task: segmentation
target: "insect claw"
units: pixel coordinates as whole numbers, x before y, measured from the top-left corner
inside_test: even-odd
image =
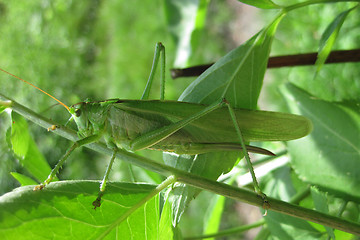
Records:
[[[101,199],[104,193],[105,192],[100,191],[98,194],[98,196],[95,201],[92,202],[92,205],[95,207],[92,209],[96,210],[96,208],[101,206]]]
[[[268,209],[270,209],[270,205],[269,200],[268,200],[266,195],[264,193],[260,192],[259,194],[258,192],[258,196],[262,198],[263,203],[262,207],[265,211],[265,214],[264,212],[263,216],[267,216]]]
[[[36,185],[33,189],[33,191],[37,191],[41,190],[45,188],[45,184],[41,183],[42,184]]]
[[[266,200],[268,199],[264,200],[263,205],[263,209],[265,210],[265,214],[264,212],[263,216],[267,216],[268,210],[270,208],[270,204],[268,200]]]
[[[223,103],[228,104],[230,103],[225,99],[227,98],[223,98],[222,101]]]
[[[47,127],[47,131],[53,131],[57,129],[58,128],[60,127],[56,125],[53,125],[51,126],[48,128]]]
[[[95,207],[92,209],[96,210],[96,208],[101,206],[101,197],[97,197],[95,201],[92,202],[92,205]]]

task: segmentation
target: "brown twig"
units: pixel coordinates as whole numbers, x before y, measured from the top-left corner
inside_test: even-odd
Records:
[[[317,53],[313,53],[299,54],[293,55],[289,55],[270,57],[268,63],[267,68],[277,68],[284,67],[297,66],[314,65],[316,61],[317,57]],[[331,52],[326,61],[325,64],[335,63],[356,62],[360,62],[360,49],[355,49],[353,50],[340,50]],[[171,69],[171,75],[173,79],[181,77],[189,77],[198,76],[202,73],[214,63],[208,64],[195,66],[187,68],[179,69]]]

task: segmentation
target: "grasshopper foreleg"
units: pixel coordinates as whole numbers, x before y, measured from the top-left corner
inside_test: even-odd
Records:
[[[34,190],[40,190],[42,189],[51,182],[56,175],[59,170],[64,163],[72,152],[77,148],[90,143],[97,141],[101,136],[102,135],[91,135],[93,136],[86,137],[73,143],[73,144],[67,151],[52,170],[47,179],[42,183],[41,184],[34,187]]]

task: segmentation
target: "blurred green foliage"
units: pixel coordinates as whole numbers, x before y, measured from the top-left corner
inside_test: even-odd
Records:
[[[354,81],[360,73],[358,63],[348,63],[344,64],[332,64],[324,65],[323,68],[312,81],[309,81],[309,73],[313,73],[314,78],[317,67],[311,66],[289,68],[269,69],[268,73],[270,77],[265,81],[266,91],[271,94],[263,94],[263,104],[270,109],[277,110],[284,109],[284,103],[278,91],[278,86],[285,82],[289,81],[321,99],[329,101],[342,101],[358,99],[360,95],[359,88],[360,85],[358,81]],[[326,4],[312,5],[289,13],[280,24],[273,43],[271,55],[273,56],[313,52],[319,51],[320,39],[326,28],[335,18],[340,13],[353,7],[354,3],[335,3],[333,4]],[[340,50],[355,49],[360,47],[360,33],[356,27],[360,25],[359,12],[359,8],[348,15],[340,31],[338,38],[333,46],[333,50]],[[271,13],[266,11],[263,16],[266,20],[273,17]],[[289,1],[276,1],[280,4],[282,3],[290,4]],[[293,3],[303,1],[290,1]],[[345,84],[349,87],[344,88]]]
[[[2,68],[34,84],[51,94],[68,105],[76,103],[86,99],[101,100],[112,98],[139,99],[145,86],[149,74],[156,42],[161,42],[166,46],[167,66],[167,76],[166,99],[176,99],[191,80],[170,81],[169,70],[175,57],[176,42],[169,33],[168,23],[165,17],[163,1],[158,0],[149,2],[133,1],[130,5],[125,1],[102,1],[98,0],[84,1],[59,0],[53,1],[27,1],[16,0],[7,2],[1,2],[0,31],[2,37],[0,41],[0,64]],[[65,125],[69,116],[63,108],[44,94],[8,75],[0,74],[1,91],[17,101],[44,115]],[[59,175],[63,179],[100,179],[109,160],[84,148],[75,152]],[[211,15],[221,14],[222,20],[211,21],[208,26],[211,38],[203,42],[197,51],[195,62],[199,63],[214,60],[224,54],[226,41],[222,41],[223,36],[212,30],[212,23],[216,22],[215,29],[230,20],[229,10],[224,3],[211,4]],[[47,132],[30,123],[31,131],[41,151],[52,167],[71,143]],[[1,170],[0,192],[4,193],[12,189],[16,184],[10,175],[9,171],[24,172],[17,160],[7,153],[8,145],[2,137],[1,142]],[[114,181],[130,179],[127,165],[117,162],[112,173]],[[9,125],[8,117],[3,113],[0,118],[2,136]],[[156,100],[159,95],[159,81],[155,81],[151,97]],[[161,160],[161,152],[146,152],[155,159]],[[197,38],[205,40],[209,36],[199,33]]]
[[[167,48],[167,78],[166,99],[176,99],[192,79],[171,81],[168,70],[173,64],[177,50],[176,39],[170,33],[169,25],[162,0],[144,1],[91,0],[87,1],[55,0],[32,1],[13,0],[0,2],[0,67],[33,83],[69,105],[86,99],[101,100],[112,98],[139,99],[144,88],[151,66],[155,43],[161,41]],[[326,100],[339,101],[354,99],[359,96],[359,87],[338,91],[338,83],[352,85],[360,70],[356,64],[324,66],[316,80],[309,84],[309,72],[315,72],[315,67],[304,67],[269,70],[261,97],[260,108],[280,110],[285,107],[283,101],[278,93],[278,86],[285,81],[289,81]],[[348,4],[313,5],[291,12],[281,23],[275,37],[271,55],[313,52],[318,51],[318,43],[325,28],[338,14],[354,5]],[[199,30],[191,57],[187,64],[196,64],[212,62],[240,43],[234,42],[229,33],[231,26],[240,23],[234,21],[237,12],[224,1],[212,1],[207,10],[208,16],[204,28]],[[54,106],[55,102],[31,87],[1,72],[0,77],[0,91],[17,101],[65,125],[69,117],[65,109],[58,105]],[[109,159],[84,148],[74,152],[59,175],[63,179],[101,179]],[[41,151],[52,167],[71,143],[29,123],[31,132]],[[8,140],[0,137],[0,194],[7,192],[18,185],[8,172],[14,171],[25,173],[19,162],[8,151]],[[354,26],[359,26],[358,9],[344,23],[334,47],[336,49],[360,48],[360,33]],[[198,204],[194,203],[188,212],[189,214],[181,224],[186,230],[188,235],[199,234],[199,222],[206,211],[204,201],[209,200],[209,193],[200,193]],[[110,178],[115,181],[130,181],[128,166],[120,161],[116,161]],[[259,11],[254,18],[265,23],[274,17],[275,11]],[[5,136],[9,123],[8,115],[0,114],[0,136]],[[147,174],[134,168],[142,180],[158,182],[160,177]],[[238,216],[231,215],[228,210],[225,217],[231,226],[238,224]],[[161,153],[145,152],[150,158],[161,161]],[[159,83],[155,82],[151,98],[158,98]],[[322,92],[311,92],[315,85],[327,88]],[[280,0],[276,4],[300,2]],[[234,207],[235,203],[227,199],[226,205]]]

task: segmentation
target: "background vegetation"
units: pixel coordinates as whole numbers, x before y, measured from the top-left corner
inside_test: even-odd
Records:
[[[112,98],[139,99],[144,88],[151,66],[155,43],[160,41],[165,45],[167,53],[167,68],[185,66],[215,61],[250,37],[276,16],[277,10],[262,10],[247,6],[237,1],[200,1],[206,19],[197,19],[194,32],[187,33],[187,28],[191,23],[176,25],[180,15],[191,11],[192,1],[184,1],[180,4],[190,8],[181,8],[185,13],[169,8],[170,1],[134,1],[130,4],[126,1],[72,1],[68,0],[30,1],[13,0],[0,2],[0,53],[0,67],[33,83],[69,105],[87,99],[100,100]],[[308,81],[316,72],[316,66],[268,70],[259,104],[260,109],[283,111],[289,111],[277,87],[286,82],[291,82],[322,100],[341,102],[358,102],[360,94],[359,63],[324,66],[313,81]],[[292,54],[318,51],[320,39],[326,28],[338,14],[354,6],[354,3],[315,4],[289,13],[281,23],[275,35],[271,55]],[[1,87],[0,91],[26,106],[64,125],[68,118],[67,111],[36,90],[5,74],[0,74]],[[59,174],[59,179],[101,179],[109,158],[84,148],[75,151]],[[202,233],[202,225],[208,210],[209,198],[215,199],[213,194],[203,192],[192,203],[179,224],[184,236],[198,235]],[[39,150],[52,167],[70,144],[67,140],[48,133],[43,129],[28,123]],[[28,173],[9,150],[8,140],[4,137],[0,137],[0,194],[7,193],[19,185],[8,172]],[[359,48],[360,39],[359,24],[359,7],[346,18],[333,49],[350,49]],[[254,218],[245,217],[244,208],[249,208],[232,200],[226,200],[221,223],[222,230],[238,226],[244,223],[253,222],[261,216],[257,208],[250,214],[255,214]],[[286,175],[285,179],[291,178],[302,186],[302,182],[295,173],[289,171],[289,165],[268,174],[261,182],[265,190],[273,189],[281,193],[281,187],[286,188],[286,184],[278,179],[280,175]],[[175,100],[193,79],[171,80],[167,69],[166,99]],[[131,181],[127,164],[117,160],[110,177],[111,181]],[[163,178],[157,174],[134,167],[138,180],[158,184]],[[350,220],[359,222],[359,210],[358,199],[352,200],[344,214]],[[8,115],[0,114],[0,136],[6,136],[10,123]],[[162,154],[147,151],[138,153],[162,162]],[[331,197],[333,212],[341,204],[339,199]],[[339,239],[350,239],[356,237],[337,232]],[[309,197],[301,203],[307,207],[313,207]],[[269,144],[270,149],[283,148],[283,144]],[[279,1],[275,3],[289,5],[300,1]],[[152,98],[158,98],[158,84],[152,94]],[[233,239],[238,239],[240,235],[232,235]],[[188,51],[190,45],[192,51]]]

